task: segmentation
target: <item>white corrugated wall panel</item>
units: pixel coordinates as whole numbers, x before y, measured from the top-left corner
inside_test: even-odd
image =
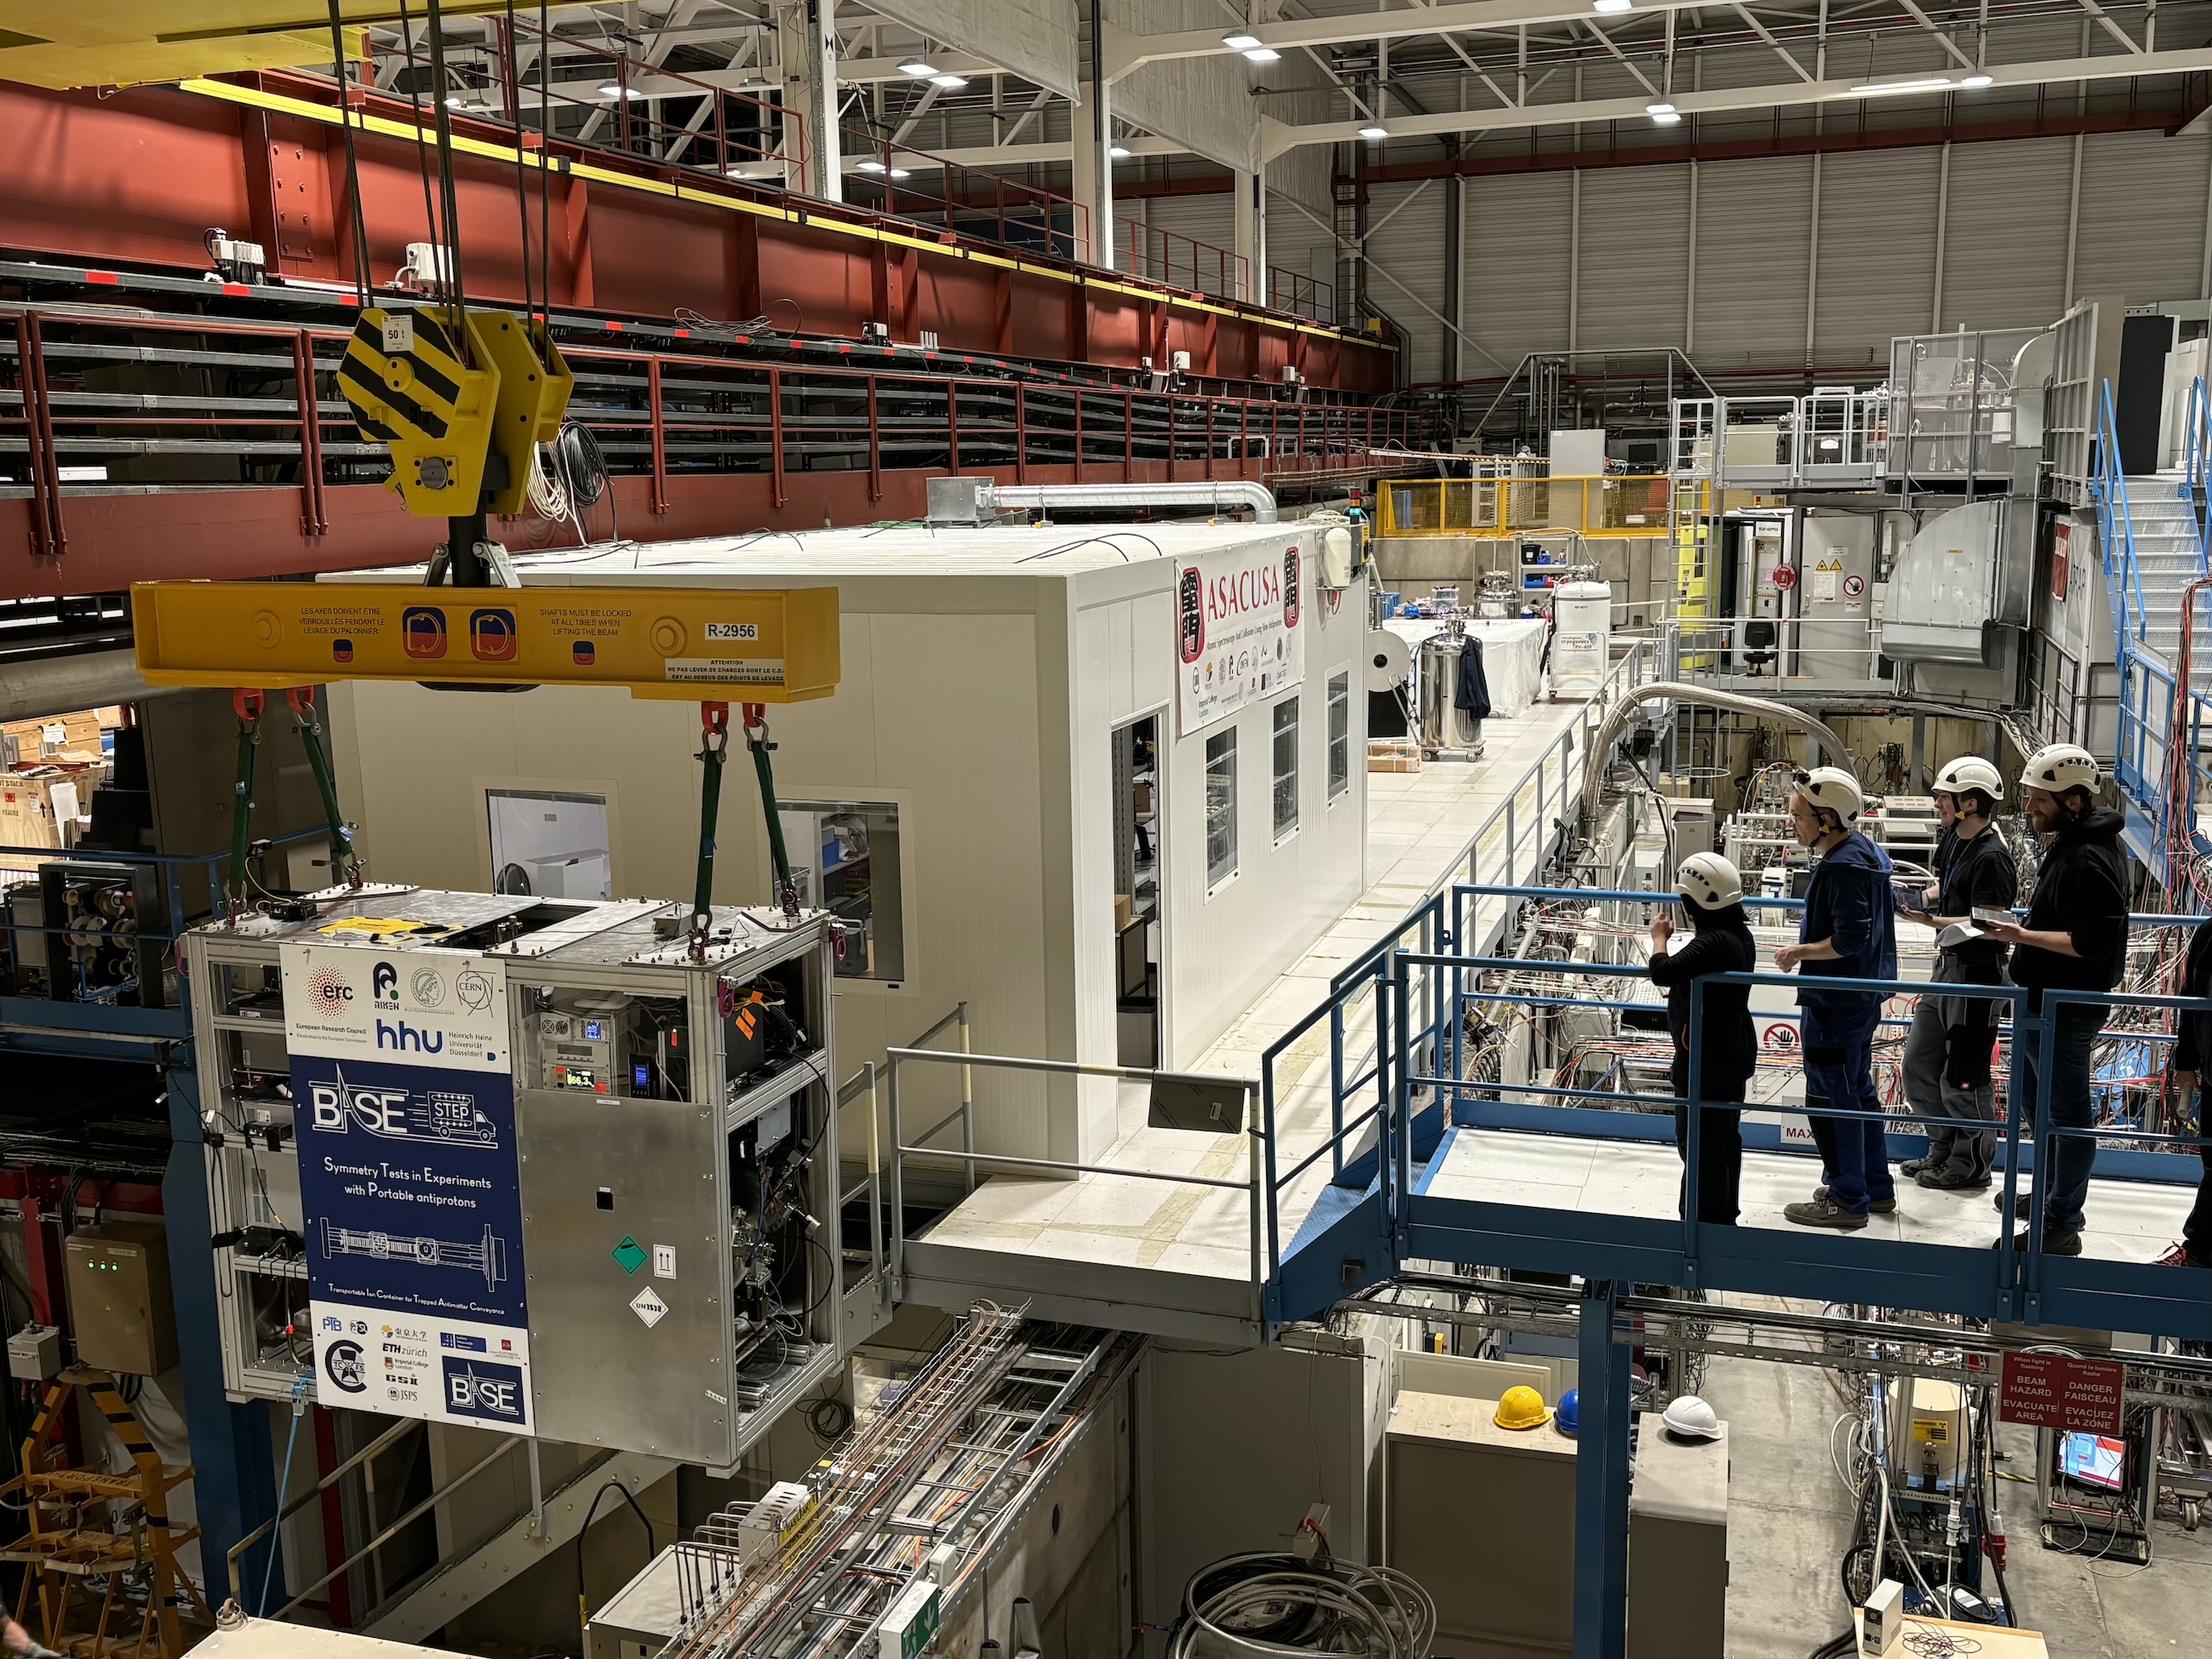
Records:
[[[1707,368],[1801,363],[1805,353],[1807,271],[1811,215],[1812,161],[1804,156],[1701,164],[1698,196],[1695,339],[1690,356]]]
[[[1288,198],[1271,190],[1267,203],[1267,263],[1272,269],[1286,273],[1288,278],[1311,279],[1316,276],[1316,254],[1320,253],[1324,271],[1334,271],[1333,233]],[[1325,276],[1331,294],[1324,297],[1322,307],[1333,319],[1334,275]],[[1272,295],[1273,304],[1286,308],[1294,304],[1293,292],[1287,291]],[[1303,280],[1291,285],[1300,295],[1307,291]]]
[[[2075,295],[2118,294],[2135,302],[2197,298],[2202,281],[2212,146],[2203,136],[2168,137],[2154,131],[2092,134],[2084,139],[2075,287]]]
[[[1463,230],[1468,337],[1510,369],[1528,351],[1563,349],[1567,344],[1571,174],[1562,172],[1474,177],[1468,182]],[[1470,362],[1469,373],[1486,372]]]
[[[1583,347],[1644,348],[1682,345],[1685,333],[1689,223],[1689,177],[1686,167],[1592,169],[1582,174],[1577,343]]]
[[[2063,313],[2072,143],[2069,137],[1962,144],[1953,146],[1945,241],[1942,328],[1995,329],[2046,325]]]
[[[1415,383],[1443,378],[1445,328],[1437,315],[1449,315],[1444,295],[1443,228],[1448,181],[1431,179],[1411,185],[1377,185],[1371,191],[1368,213],[1368,295],[1371,303],[1406,331],[1410,338],[1410,376]]]
[[[1934,238],[1942,160],[1939,148],[1832,154],[1822,158],[1818,282],[1815,300],[1815,364],[1840,368],[1888,362],[1888,341],[1895,335],[1925,332],[1930,327],[1935,256]]]

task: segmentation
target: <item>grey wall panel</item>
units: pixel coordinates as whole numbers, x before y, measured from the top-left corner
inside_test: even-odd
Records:
[[[1802,156],[1704,164],[1700,168],[1694,360],[1707,367],[1785,364],[1803,361],[1806,343],[1807,265],[1811,222],[1812,161]]]
[[[1685,331],[1689,227],[1689,176],[1686,167],[1593,169],[1582,175],[1578,342],[1583,347],[1681,346]]]
[[[909,26],[933,40],[978,57],[1069,99],[1077,96],[1077,13],[1068,0],[1047,0],[1046,3],[1009,8],[993,0],[882,0],[870,9]]]
[[[1468,183],[1463,227],[1467,276],[1468,336],[1510,369],[1528,351],[1561,349],[1567,344],[1568,319],[1571,174],[1556,172],[1474,178]],[[1470,362],[1470,374],[1495,372]],[[1471,358],[1483,356],[1470,345]]]
[[[2197,296],[2202,279],[2209,187],[2212,185],[2212,147],[2203,136],[2168,137],[2154,131],[2091,134],[2084,141],[2075,295],[2117,293],[2132,302]]]
[[[1237,57],[1224,56],[1157,62],[1137,69],[1110,88],[1112,111],[1145,131],[1182,142],[1198,154],[1227,167],[1251,170],[1259,158],[1251,89],[1255,68]],[[1222,27],[1222,12],[1208,0],[1106,0],[1103,12],[1108,23],[1136,34]],[[1007,9],[991,0],[975,0],[996,10]]]
[[[1370,303],[1407,331],[1411,338],[1410,375],[1415,383],[1443,378],[1444,326],[1431,312],[1449,316],[1444,293],[1443,226],[1448,182],[1432,179],[1412,185],[1375,185],[1368,209],[1370,275],[1366,289]]]
[[[1982,329],[2038,326],[2052,322],[2063,310],[2072,141],[2067,137],[1957,145],[1952,150],[1941,326]]]
[[[1935,257],[1934,240],[1942,151],[1930,148],[1826,155],[1822,161],[1818,284],[1815,302],[1815,365],[1837,368],[1887,362],[1887,342],[1893,335],[1926,331],[1930,325]]]

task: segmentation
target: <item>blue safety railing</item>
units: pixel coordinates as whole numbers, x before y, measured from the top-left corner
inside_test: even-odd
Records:
[[[2204,1281],[2142,1263],[2047,1255],[2039,1212],[2030,1218],[2027,1249],[1986,1253],[1944,1245],[1508,1205],[1477,1204],[1428,1190],[1460,1128],[1536,1130],[1612,1140],[1674,1141],[1674,1097],[1465,1078],[1460,1011],[1474,1003],[1621,1007],[1599,995],[1483,988],[1481,976],[1547,968],[1593,978],[1648,981],[1644,967],[1397,950],[1391,951],[1381,1018],[1387,1051],[1378,1068],[1388,1086],[1357,1116],[1333,1113],[1330,1137],[1279,1176],[1273,1165],[1277,1124],[1267,1118],[1270,1322],[1312,1316],[1357,1282],[1378,1283],[1409,1261],[1446,1260],[1720,1290],[1799,1294],[2016,1321],[2138,1329],[2199,1338],[2212,1335],[2212,1300]],[[2129,993],[2046,991],[2034,1010],[2024,989],[1943,982],[1941,994],[2000,1003],[1994,1036],[2008,1040],[2002,1111],[1996,1122],[2007,1218],[2022,1176],[2068,1137],[2125,1143],[2093,1154],[2103,1178],[2194,1183],[2201,1164],[2175,1153],[2206,1141],[2125,1121],[2054,1123],[2050,1083],[2059,1010],[2074,1004],[2207,1012],[2212,1001]],[[1336,1186],[1305,1211],[1287,1256],[1280,1245],[1284,1202],[1296,1177],[1326,1156],[1337,1170],[1373,1169],[1356,1196]],[[1455,918],[1480,899],[1669,903],[1672,895],[1465,884],[1451,896]],[[1441,1067],[1420,1058],[1418,986],[1442,985],[1454,1042],[1429,1050],[1449,1057]],[[1713,982],[1796,988],[1797,977],[1771,973],[1714,976],[1692,990],[1691,1077],[1699,1077],[1705,986]],[[1929,981],[1825,980],[1822,987],[1894,998],[1929,994]],[[1702,1110],[1689,1111],[1682,1215],[1695,1217]],[[2100,1034],[2154,1049],[2173,1042],[2171,1031],[2124,1027]],[[1958,1126],[1958,1120],[1883,1111],[1886,1130]],[[2196,927],[2202,917],[2157,915],[2131,918],[2136,928]],[[1803,1107],[1753,1103],[1726,1108],[1791,1115]],[[1747,902],[1790,911],[1802,901],[1753,896]],[[1876,1114],[1823,1109],[1820,1116],[1860,1121]],[[2117,1099],[2120,1085],[2093,1079],[2093,1093]],[[1769,1023],[1796,1016],[1761,1012]]]
[[[1419,1064],[1428,1064],[1447,1028],[1446,987],[1426,974],[1408,1007],[1424,1011],[1420,1023],[1397,1040],[1386,994],[1394,954],[1409,945],[1424,956],[1449,949],[1464,935],[1455,916],[1446,923],[1450,890],[1487,873],[1504,881],[1531,881],[1551,858],[1580,788],[1597,720],[1612,702],[1656,678],[1652,641],[1638,639],[1613,663],[1598,695],[1583,706],[1576,722],[1546,745],[1404,919],[1332,978],[1327,999],[1276,1039],[1261,1057],[1261,1076],[1266,1182],[1270,1192],[1280,1191],[1325,1156],[1330,1158],[1332,1187],[1364,1187],[1373,1176],[1371,1160],[1346,1152],[1384,1109],[1393,1086],[1391,1066],[1401,1048]],[[1331,1133],[1320,1147],[1286,1169],[1278,1169],[1278,1073],[1282,1058],[1324,1021],[1328,1026]],[[1363,1011],[1370,1015],[1376,1042],[1370,1055],[1353,1056],[1347,1047]],[[1267,1241],[1271,1263],[1281,1260],[1278,1206],[1269,1204]],[[1353,1100],[1372,1090],[1373,1104],[1355,1108]]]
[[[2196,807],[2202,791],[2211,780],[2203,742],[2212,696],[2191,681],[2191,630],[2201,608],[2201,586],[2188,586],[2179,593],[2177,637],[2171,642],[2152,637],[2133,504],[2118,439],[2112,390],[2107,381],[2100,387],[2096,459],[2089,489],[2098,520],[2120,682],[2114,776],[2128,807],[2136,842],[2155,880],[2170,881],[2172,849],[2197,846]],[[2185,421],[2183,479],[2174,487],[2187,504],[2199,582],[2212,570],[2212,524],[2208,523],[2206,483],[2212,478],[2212,402],[2202,378],[2191,385]]]

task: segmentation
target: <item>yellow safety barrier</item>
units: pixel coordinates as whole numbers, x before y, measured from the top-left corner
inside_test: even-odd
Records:
[[[1545,477],[1497,477],[1384,481],[1379,487],[1377,534],[1384,538],[1450,536],[1510,539],[1532,531],[1574,531],[1589,537],[1665,538],[1671,532],[1670,480],[1665,474]]]
[[[831,696],[841,673],[838,592],[833,587],[777,590],[563,587],[456,589],[394,583],[155,582],[132,587],[137,664],[149,684],[278,690],[354,679],[494,684],[553,684],[620,687],[648,699],[785,704]]]

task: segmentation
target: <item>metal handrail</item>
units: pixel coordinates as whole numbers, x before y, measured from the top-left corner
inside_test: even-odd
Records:
[[[1243,1133],[1248,1140],[1248,1176],[1241,1182],[1127,1166],[974,1152],[971,1121],[967,1158],[972,1194],[974,1169],[979,1162],[1017,1171],[1119,1176],[1188,1186],[1246,1192],[1249,1200],[1249,1249],[1253,1319],[1263,1323],[1269,1256],[1262,1250],[1263,1222],[1273,1218],[1265,1189],[1263,1148],[1272,1155],[1273,1137],[1252,1119],[1250,1103],[1260,1091],[1256,1079],[1224,1075],[1212,1080],[1243,1087],[1247,1099]],[[891,1271],[896,1298],[906,1299],[903,1170],[908,1156],[942,1156],[941,1151],[921,1144],[953,1120],[950,1114],[911,1146],[904,1142],[899,1083],[900,1066],[908,1063],[961,1064],[964,1074],[973,1066],[1054,1075],[1145,1081],[1174,1074],[1158,1070],[1090,1062],[933,1050],[911,1047],[887,1048],[893,1221]],[[950,1017],[931,1030],[942,1030]]]
[[[227,1553],[227,1566],[232,1599],[242,1600],[242,1564],[245,1554],[262,1539],[270,1535],[284,1522],[318,1500],[343,1478],[394,1444],[409,1431],[427,1427],[426,1419],[400,1419],[362,1449],[335,1466],[297,1499],[282,1504],[271,1517],[242,1536]]]

